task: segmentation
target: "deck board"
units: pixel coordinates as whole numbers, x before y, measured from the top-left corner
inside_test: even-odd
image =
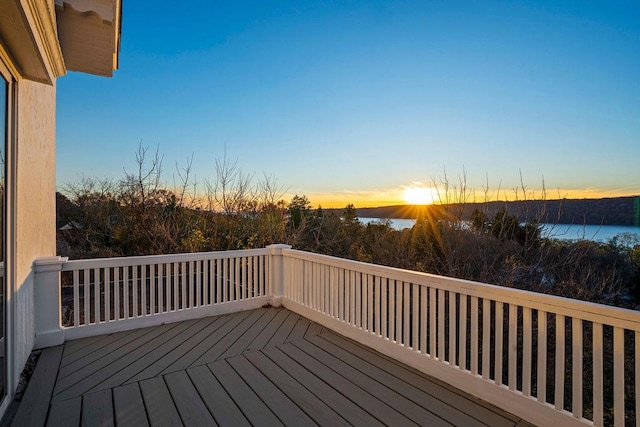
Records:
[[[333,388],[317,377],[311,372],[283,352],[278,347],[267,349],[261,352],[284,370],[300,381],[317,398],[333,409],[350,423],[354,425],[382,426],[383,424],[363,409],[350,400],[345,398],[339,391]]]
[[[163,325],[156,328],[151,328],[142,336],[123,347],[119,351],[105,355],[94,363],[66,377],[59,382],[54,393],[54,400],[61,400],[77,396],[88,392],[124,368],[130,363],[147,352],[151,351],[162,342],[164,333],[180,326],[180,322],[175,324]]]
[[[46,422],[47,427],[79,426],[80,425],[81,418],[82,398],[78,396],[78,398],[66,400],[52,404]],[[14,420],[13,425],[19,426],[22,425]]]
[[[63,345],[49,348],[43,350],[41,354],[33,374],[38,379],[40,383],[38,387],[29,387],[26,391],[21,404],[18,409],[14,421],[17,425],[43,425],[49,409],[49,402],[54,388],[57,372],[59,368],[63,352]]]
[[[486,424],[460,411],[452,411],[452,405],[439,399],[443,395],[436,390],[429,394],[409,384],[379,368],[377,364],[384,364],[379,360],[375,360],[362,352],[358,357],[340,347],[320,337],[311,337],[308,343],[300,343],[303,349],[315,343],[316,354],[323,351],[328,352],[322,356],[326,359],[328,353],[338,360],[346,363],[353,368],[384,385],[412,402],[409,406],[415,409],[422,408],[429,411],[431,417],[438,416],[432,422],[441,424],[443,419],[447,424],[471,426],[481,426]],[[501,425],[493,419],[484,418],[493,426]],[[399,401],[396,407],[400,408],[407,405],[404,401]]]
[[[188,369],[187,372],[190,378],[210,412],[214,417],[219,425],[237,426],[240,427],[251,425],[233,400],[219,382],[213,375],[206,365],[202,365]]]
[[[266,377],[293,401],[319,425],[337,426],[346,426],[350,425],[331,408],[276,364],[261,352],[256,352],[246,355],[246,359],[250,361]]]
[[[131,342],[144,335],[145,331],[138,329],[139,330],[127,331],[123,333],[113,334],[106,339],[84,347],[79,350],[66,356],[66,343],[65,346],[65,354],[63,358],[59,374],[59,378],[63,378],[84,367],[92,364],[106,354],[117,352]],[[74,340],[78,342],[83,340]]]
[[[222,360],[208,365],[215,376],[252,424],[254,425],[275,426],[281,426],[282,424],[269,408],[253,391],[225,360]]]
[[[128,426],[197,425],[246,426],[251,425],[363,425],[369,427],[380,425],[405,425],[508,426],[525,425],[520,419],[334,332],[286,309],[263,308],[254,310],[186,321],[68,342],[62,346],[44,350],[12,425],[47,425],[51,426],[108,425]]]
[[[435,411],[431,412],[426,409],[416,402],[410,400],[406,397],[394,390],[384,379],[391,381],[393,378],[376,378],[375,374],[371,376],[369,376],[359,370],[357,365],[353,366],[348,364],[331,354],[307,341],[302,341],[294,344],[300,349],[339,374],[352,383],[359,386],[373,396],[379,399],[409,418],[422,420],[431,426],[451,426],[453,423],[446,421],[438,416]],[[481,426],[482,424],[468,417],[459,420],[458,425],[473,426]],[[436,402],[431,401],[432,405]],[[437,411],[441,413],[445,411]],[[361,363],[366,363],[361,360]]]
[[[188,339],[181,345],[174,348],[168,353],[154,363],[150,365],[133,377],[130,381],[133,382],[139,381],[157,376],[189,353],[194,353],[199,346],[219,330],[227,322],[231,319],[231,315],[207,318],[208,322],[202,329]]]
[[[148,423],[141,392],[138,384],[136,383],[113,388],[113,400],[116,419],[116,424],[120,427],[124,426],[129,427],[144,427],[149,425]]]
[[[266,312],[266,309],[256,309],[238,325],[229,332],[219,341],[194,362],[193,362],[192,366],[214,362],[217,360],[226,352],[247,332],[251,329]],[[259,322],[257,326],[262,326]]]
[[[183,425],[180,416],[163,377],[153,377],[139,382],[144,403],[146,407],[150,425],[155,426],[167,425],[174,426],[179,426]]]
[[[447,401],[449,405],[465,413],[470,414],[487,425],[496,426],[507,426],[517,424],[518,418],[487,403],[465,394],[450,386],[413,369],[399,363],[377,352],[367,348],[355,342],[330,331],[321,337],[330,342],[337,343],[339,347],[354,352],[362,359],[367,360],[379,368],[401,379],[408,384],[433,396],[438,399]],[[470,399],[474,404],[470,405]]]
[[[309,425],[313,423],[310,417],[303,411],[244,357],[235,357],[227,360],[230,365],[245,382],[278,417],[285,425]]]
[[[185,371],[178,371],[165,376],[165,380],[168,388],[175,403],[184,425],[205,426],[215,426],[217,424],[204,403],[200,398],[198,393]]]
[[[110,389],[88,394],[83,396],[82,409],[82,426],[105,426],[103,427],[115,426],[113,407],[112,392]]]
[[[264,347],[269,347],[284,343],[295,326],[300,316],[298,314],[285,310],[288,314],[288,315],[280,327],[267,343]]]
[[[186,369],[193,365],[195,366],[195,362],[219,343],[224,338],[228,335],[234,333],[235,329],[253,313],[250,311],[243,312],[234,314],[228,321],[205,339],[187,352],[165,369],[162,373],[168,373]]]
[[[299,363],[313,372],[334,389],[338,390],[342,393],[344,397],[352,401],[384,424],[389,425],[401,425],[405,426],[417,424],[402,414],[382,400],[380,400],[367,392],[367,390],[352,382],[351,378],[346,378],[293,345],[283,345],[278,347]]]
[[[92,390],[111,388],[124,384],[131,378],[143,370],[147,367],[152,365],[174,348],[181,347],[184,341],[200,329],[205,322],[201,321],[187,321],[180,324],[166,333],[156,338],[157,345],[150,344],[151,351],[132,361],[119,371],[111,375],[104,381],[96,386]]]

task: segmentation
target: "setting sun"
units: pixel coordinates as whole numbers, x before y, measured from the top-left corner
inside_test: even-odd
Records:
[[[403,198],[406,203],[414,205],[425,205],[433,203],[433,188],[425,187],[417,185],[414,185],[406,188],[403,192]]]

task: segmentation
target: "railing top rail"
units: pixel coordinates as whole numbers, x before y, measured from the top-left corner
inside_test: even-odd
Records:
[[[99,268],[120,267],[140,265],[148,265],[175,262],[183,262],[240,257],[265,255],[269,254],[269,250],[264,248],[258,249],[237,250],[229,251],[203,252],[155,255],[126,257],[102,258],[91,259],[69,260],[62,265],[62,271],[70,271],[82,269]]]
[[[384,266],[291,249],[283,250],[284,255],[293,258],[324,263],[328,265],[373,275],[423,286],[427,286],[493,300],[557,314],[628,329],[640,332],[640,312],[622,308],[534,292],[454,278]]]

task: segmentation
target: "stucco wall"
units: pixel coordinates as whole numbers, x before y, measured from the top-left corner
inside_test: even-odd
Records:
[[[15,257],[16,261],[14,304],[15,357],[14,362],[14,378],[17,379],[33,347],[35,335],[34,322],[34,298],[32,264],[35,257],[55,255],[55,113],[56,87],[26,80],[20,80],[17,85],[18,93],[17,118],[17,145],[15,170],[16,188],[16,209],[15,213],[16,229]]]

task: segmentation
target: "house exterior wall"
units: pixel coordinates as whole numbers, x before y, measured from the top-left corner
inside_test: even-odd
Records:
[[[13,178],[15,183],[14,231],[15,235],[14,250],[15,257],[14,290],[14,349],[13,378],[17,379],[33,347],[35,338],[34,317],[34,298],[32,264],[35,258],[55,255],[55,116],[56,86],[39,83],[27,80],[19,80],[17,84],[17,127],[14,160]]]
[[[0,418],[4,414],[19,382],[21,372],[35,344],[36,328],[35,298],[33,263],[37,259],[55,256],[56,249],[55,240],[55,149],[56,79],[66,73],[65,62],[59,36],[76,35],[82,30],[84,50],[74,58],[79,70],[100,75],[110,75],[117,67],[119,45],[121,0],[83,0],[74,4],[82,6],[82,12],[68,19],[67,13],[73,14],[76,10],[63,1],[45,0],[0,0],[0,60],[4,79],[10,82],[10,92],[7,106],[9,129],[5,156],[6,164],[6,257],[4,276],[6,283],[6,330],[4,343],[0,333],[0,347],[6,345],[6,360],[0,359],[0,363],[7,363],[6,387],[7,399],[0,400]],[[110,49],[100,49],[93,45],[97,36],[103,37]],[[95,14],[105,9],[109,9],[111,20],[97,19]],[[66,47],[70,62],[74,54],[74,44],[77,40]],[[65,22],[59,35],[58,25],[60,17]],[[98,63],[107,65],[98,70],[93,66]],[[104,30],[105,25],[112,30],[107,34]]]

